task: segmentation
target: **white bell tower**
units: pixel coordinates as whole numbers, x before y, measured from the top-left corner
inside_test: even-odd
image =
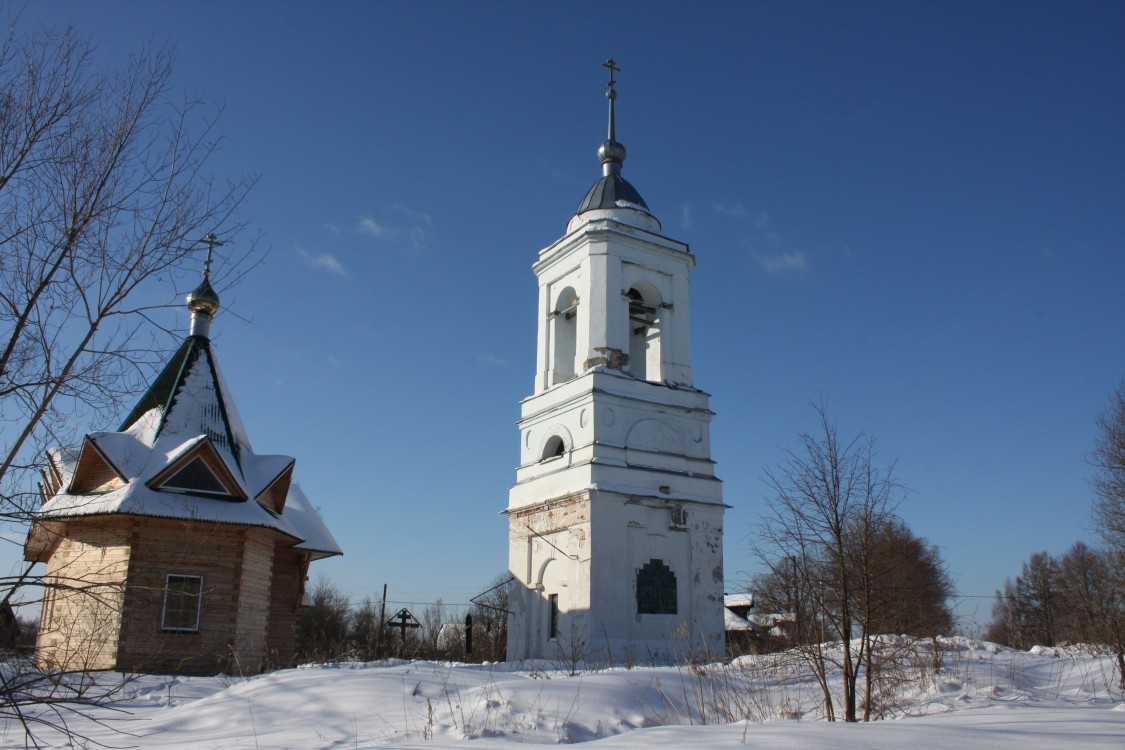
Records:
[[[615,140],[613,60],[609,60],[609,135],[598,151],[604,175],[589,190],[560,240],[541,251],[533,268],[539,284],[537,364],[534,393],[521,403],[520,461],[508,506],[511,575],[515,578],[509,622],[508,658],[583,659],[590,662],[655,659],[673,661],[701,655],[721,658],[724,647],[721,486],[710,460],[708,395],[693,386],[690,353],[688,274],[696,262],[687,245],[660,234],[661,226],[633,186],[620,176],[626,148]]]

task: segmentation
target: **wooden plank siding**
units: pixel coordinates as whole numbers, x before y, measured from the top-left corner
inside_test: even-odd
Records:
[[[95,670],[112,668],[116,662],[125,579],[130,562],[127,522],[116,521],[108,523],[74,521],[67,524],[66,533],[48,561],[46,579],[47,586],[37,643],[37,657],[46,665],[74,670]]]

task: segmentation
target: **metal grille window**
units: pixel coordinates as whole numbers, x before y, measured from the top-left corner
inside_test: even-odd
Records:
[[[166,580],[162,621],[162,629],[174,631],[199,631],[202,587],[202,577],[194,575],[168,574]]]
[[[637,614],[677,614],[677,591],[675,573],[659,559],[652,559],[637,572],[636,586],[637,606]]]

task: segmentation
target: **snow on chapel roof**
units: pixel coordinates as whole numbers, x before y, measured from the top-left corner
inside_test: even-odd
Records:
[[[293,538],[295,547],[323,556],[343,553],[302,490],[290,480],[296,459],[282,455],[256,455],[210,346],[210,320],[219,307],[219,298],[209,284],[209,260],[203,283],[186,297],[192,316],[190,334],[115,432],[97,431],[87,434],[80,448],[50,450],[48,458],[58,484],[56,493],[36,512],[37,521],[116,514],[195,520],[270,528]]]

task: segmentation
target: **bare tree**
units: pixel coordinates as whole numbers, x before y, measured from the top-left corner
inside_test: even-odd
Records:
[[[201,269],[199,240],[212,232],[227,238],[240,229],[235,213],[251,183],[218,183],[209,178],[205,167],[219,144],[215,113],[196,100],[172,100],[172,56],[166,51],[142,50],[120,70],[100,72],[94,68],[92,45],[69,29],[17,35],[13,29],[0,42],[0,287],[0,523],[25,529],[41,498],[36,480],[46,447],[70,444],[80,428],[115,417],[122,403],[143,386],[143,378],[165,359],[175,339],[161,332],[153,313],[172,300],[176,283],[196,284]],[[31,675],[6,673],[0,692],[4,711],[23,720],[19,702],[29,699],[28,684],[50,684]],[[0,604],[34,601],[37,582],[29,565],[22,573],[0,581]],[[246,267],[232,257],[224,262],[224,274],[236,278]]]
[[[133,57],[126,69],[107,75],[93,70],[91,45],[68,31],[27,37],[8,36],[0,50],[0,244],[0,397],[3,401],[3,442],[0,446],[0,518],[23,525],[39,499],[27,472],[40,464],[44,447],[67,443],[78,425],[95,418],[113,418],[174,343],[153,325],[152,311],[170,302],[169,286],[190,270],[192,286],[199,279],[201,240],[208,233],[236,231],[234,214],[248,187],[247,181],[217,185],[203,171],[218,142],[215,120],[198,101],[175,103],[171,98],[172,58],[168,52],[146,50]]]
[[[1104,644],[1112,650],[1116,658],[1120,688],[1125,691],[1125,582],[1123,553],[1116,549],[1094,549],[1079,541],[1059,559],[1060,586],[1064,612],[1061,618],[1065,624],[1068,639],[1076,642]]]
[[[952,633],[954,621],[950,600],[954,593],[953,583],[937,548],[914,534],[903,521],[893,518],[876,531],[870,545],[865,549],[857,545],[852,554],[852,564],[863,577],[863,593],[857,604],[857,619],[864,623],[868,633],[932,637]]]
[[[856,558],[867,560],[871,556],[879,531],[892,519],[903,490],[893,475],[893,465],[883,469],[875,463],[874,440],[862,434],[842,443],[823,403],[815,407],[819,423],[818,433],[800,433],[798,450],[789,450],[781,464],[764,475],[774,494],[760,530],[758,553],[774,578],[789,582],[794,611],[812,620],[798,625],[802,634],[801,646],[823,689],[826,718],[835,720],[835,710],[828,686],[827,669],[836,664],[844,675],[843,720],[857,721],[858,678],[870,646],[867,629],[857,629],[858,601],[861,593],[873,585],[868,569],[854,565]],[[840,641],[839,652],[825,645],[829,640]]]
[[[338,659],[346,653],[348,644],[350,613],[348,599],[327,575],[319,574],[309,595],[311,600],[302,610],[298,626],[297,658],[306,661],[329,661]]]
[[[440,597],[437,601],[425,607],[418,618],[420,626],[415,646],[419,655],[425,658],[437,658],[444,655],[445,647],[441,640],[442,629],[446,622],[446,607]]]
[[[821,613],[825,603],[825,586],[826,574],[823,561],[814,558],[814,549],[806,549],[799,559],[796,555],[766,559],[767,571],[755,577],[752,585],[756,610],[776,615],[786,623],[786,628],[775,636],[768,634],[764,648],[789,647],[808,668],[816,680],[821,691],[823,708],[826,718],[831,721],[835,720],[835,705],[829,679],[834,665],[831,641],[834,637],[828,619]]]
[[[383,641],[383,630],[381,626],[378,604],[368,596],[358,608],[354,609],[350,615],[349,641],[356,658],[367,661],[382,657]]]
[[[1125,555],[1125,382],[1122,382],[1111,397],[1109,403],[1097,420],[1099,435],[1091,458],[1096,470],[1093,482],[1095,496],[1093,512],[1096,527],[1105,543]]]
[[[1113,583],[1114,595],[1109,597],[1104,619],[1107,640],[1115,644],[1121,686],[1125,691],[1125,381],[1122,381],[1111,396],[1108,404],[1097,420],[1099,434],[1092,457],[1096,470],[1093,482],[1095,496],[1093,508],[1095,527],[1108,549],[1105,559],[1109,577]]]
[[[503,661],[506,656],[510,587],[513,578],[508,571],[504,571],[493,578],[482,593],[472,599],[471,613],[474,633],[474,660]]]
[[[1027,648],[1033,645],[1053,646],[1061,637],[1055,624],[1061,613],[1062,600],[1059,592],[1060,582],[1058,562],[1045,551],[1035,552],[1022,566],[1021,573],[1012,581],[1006,581],[1003,592],[998,592],[993,612],[994,623],[1000,623],[995,630],[990,628],[989,637],[1005,638],[1004,642],[1016,648]],[[1006,636],[999,636],[1001,626],[1006,631]]]
[[[1120,555],[1115,549],[1097,549],[1078,541],[1059,559],[1042,552],[1035,553],[1023,565],[1019,577],[1005,582],[1003,591],[997,594],[987,638],[1022,650],[1037,645],[1049,646],[1064,643],[1083,643],[1100,645],[1112,650],[1116,657],[1120,683],[1125,690],[1125,581],[1122,577]]]
[[[861,652],[863,661],[863,717],[865,721],[884,716],[887,709],[894,710],[895,686],[904,679],[904,664],[914,656],[916,644],[913,640],[881,639],[881,635],[908,636],[933,639],[952,630],[953,616],[949,601],[953,593],[953,586],[936,547],[915,536],[901,519],[888,515],[868,532],[858,529],[849,540],[849,565],[858,581],[853,612],[860,629]]]

